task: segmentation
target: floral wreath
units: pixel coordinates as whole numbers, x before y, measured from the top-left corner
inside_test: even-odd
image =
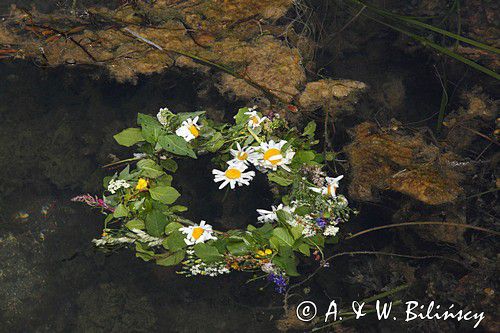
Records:
[[[313,137],[316,127],[315,121],[309,122],[302,131],[289,126],[288,122],[277,114],[263,115],[254,107],[240,109],[234,118],[235,124],[217,123],[205,117],[205,112],[196,112],[175,114],[166,108],[161,108],[156,118],[138,113],[138,128],[128,128],[113,137],[118,143],[127,147],[137,145],[139,151],[134,157],[113,164],[127,166],[118,173],[104,179],[105,192],[102,198],[86,194],[71,199],[100,209],[105,216],[102,238],[92,240],[97,247],[108,248],[123,246],[135,247],[136,255],[146,261],[154,260],[157,264],[165,266],[182,265],[178,273],[188,276],[205,275],[214,276],[235,271],[263,272],[279,292],[285,292],[290,276],[297,276],[298,255],[310,256],[312,250],[316,260],[322,260],[324,243],[337,243],[340,224],[348,220],[352,212],[345,197],[336,193],[342,176],[328,177],[323,170],[331,154],[318,153],[310,148],[320,142]],[[204,221],[195,223],[180,216],[188,207],[173,204],[181,194],[171,185],[178,158],[193,158],[206,153],[216,153],[214,160],[223,170],[213,169],[214,182],[219,183],[219,190],[228,187],[232,190],[250,184],[256,171],[265,173],[270,183],[278,187],[281,202],[268,210],[258,209],[257,226],[250,225],[240,230],[218,231]]]

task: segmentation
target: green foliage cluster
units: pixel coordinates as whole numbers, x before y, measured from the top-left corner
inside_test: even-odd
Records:
[[[126,147],[137,146],[135,157],[122,161],[127,164],[121,171],[104,179],[103,185],[105,189],[101,211],[106,215],[102,237],[93,241],[99,246],[107,248],[119,246],[135,247],[136,256],[163,266],[171,266],[184,263],[183,273],[196,276],[201,267],[225,267],[224,272],[231,270],[250,271],[263,270],[263,264],[284,275],[297,276],[298,255],[309,256],[313,250],[322,254],[325,243],[335,243],[338,239],[336,226],[348,220],[351,211],[344,196],[325,194],[321,189],[324,183],[326,174],[322,170],[325,165],[324,154],[312,149],[318,142],[315,137],[316,124],[312,121],[301,130],[290,126],[284,119],[277,117],[266,121],[257,127],[250,126],[249,108],[241,108],[234,117],[235,124],[217,123],[205,117],[204,112],[174,114],[164,108],[157,118],[144,114],[139,114],[137,119],[138,127],[125,129],[113,137],[118,143]],[[257,167],[259,171],[265,172],[269,181],[278,187],[282,196],[280,205],[267,212],[276,217],[260,225],[248,225],[245,229],[224,231],[208,230],[214,237],[193,244],[187,241],[186,228],[197,228],[197,224],[180,216],[189,208],[175,203],[181,194],[172,185],[173,174],[178,170],[178,159],[195,158],[202,154],[212,154],[214,165],[223,165],[231,159],[231,151],[237,143],[243,147],[253,147],[257,149],[263,143],[271,140],[287,142],[281,149],[295,152],[288,167],[265,170]],[[200,123],[197,139],[187,141],[175,133],[186,121],[198,117]],[[327,227],[336,232],[325,233]]]

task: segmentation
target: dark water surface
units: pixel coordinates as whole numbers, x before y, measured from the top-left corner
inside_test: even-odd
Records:
[[[110,161],[109,153],[124,157],[130,155],[115,143],[111,135],[133,124],[137,112],[156,113],[159,107],[167,105],[177,111],[190,111],[201,108],[195,95],[196,79],[179,77],[169,80],[159,76],[143,79],[135,86],[117,84],[104,78],[94,79],[85,71],[74,69],[42,69],[28,63],[0,63],[0,66],[0,234],[0,332],[142,332],[151,331],[174,332],[272,332],[276,330],[270,319],[278,312],[265,309],[274,301],[279,306],[280,298],[269,288],[259,291],[264,284],[243,285],[250,275],[238,274],[216,278],[186,278],[175,273],[175,269],[162,268],[135,258],[132,252],[125,250],[109,255],[96,251],[89,242],[99,235],[103,219],[94,211],[69,201],[72,196],[81,193],[99,193],[103,171],[100,166]],[[255,220],[255,208],[270,205],[269,198],[255,195],[255,188],[243,189],[230,196],[221,204],[223,194],[211,180],[208,159],[202,159],[198,164],[181,165],[178,177],[183,203],[190,206],[189,217],[196,219],[204,218],[219,226],[240,227]],[[48,208],[48,214],[42,213],[42,207]]]

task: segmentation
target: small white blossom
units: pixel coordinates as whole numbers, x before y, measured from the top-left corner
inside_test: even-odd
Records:
[[[343,195],[338,195],[336,198],[336,202],[339,207],[340,208],[342,209],[347,207],[348,206],[348,202],[347,198]]]
[[[269,262],[266,262],[268,263],[264,263],[261,267],[261,270],[266,273],[269,274],[273,273],[277,273],[279,270],[273,263]]]
[[[148,155],[145,153],[134,153],[133,156],[134,158],[139,159],[145,158]]]
[[[207,264],[203,262],[201,262],[190,267],[190,274],[194,276],[199,275],[211,276],[212,277],[223,274],[227,274],[231,271],[225,266],[225,263],[221,263]]]
[[[302,236],[303,234],[304,238],[311,237],[315,235],[316,235],[316,231],[312,226],[308,225],[306,225],[303,230],[302,232]]]
[[[167,115],[170,114],[170,110],[169,109],[165,107],[166,108],[160,108],[159,112],[157,114],[157,118],[161,125],[165,126],[168,125],[168,119]]]
[[[323,233],[324,236],[334,236],[338,233],[339,229],[339,228],[332,225],[330,225],[326,227]]]
[[[109,182],[107,190],[112,194],[114,194],[121,188],[125,188],[125,189],[130,187],[130,184],[125,181],[126,180],[117,179],[113,179]]]

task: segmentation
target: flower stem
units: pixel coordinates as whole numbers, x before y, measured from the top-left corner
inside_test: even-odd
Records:
[[[250,134],[254,137],[256,141],[260,144],[262,143],[261,139],[257,136],[255,132],[249,127],[248,126],[248,130]]]

